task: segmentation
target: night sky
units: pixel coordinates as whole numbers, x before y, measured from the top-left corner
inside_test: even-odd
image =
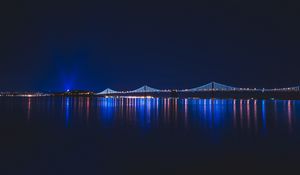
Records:
[[[299,85],[300,33],[300,17],[299,2],[286,0],[278,1],[240,1],[236,0],[216,1],[212,0],[202,1],[138,1],[134,2],[116,1],[104,2],[70,1],[32,1],[10,1],[1,5],[0,54],[0,91],[7,91],[17,90],[59,91],[70,89],[86,89],[96,91],[100,91],[108,87],[117,90],[134,89],[146,84],[156,88],[192,88],[213,81],[239,87],[286,87]]]

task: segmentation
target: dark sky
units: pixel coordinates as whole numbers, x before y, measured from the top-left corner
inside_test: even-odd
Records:
[[[266,1],[243,1],[235,0],[217,1],[213,0],[201,1],[138,1],[134,2],[116,1],[104,2],[70,1],[29,1],[11,1],[1,5],[0,54],[1,61],[0,68],[0,90],[43,90],[88,89],[98,91],[108,87],[118,90],[133,89],[145,84],[159,88],[184,88],[195,87],[211,81],[215,81],[239,87],[282,87],[299,85],[300,33],[300,10],[297,1],[278,0]]]

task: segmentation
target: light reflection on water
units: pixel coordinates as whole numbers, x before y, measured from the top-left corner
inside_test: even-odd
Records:
[[[276,128],[285,128],[287,132],[292,133],[296,127],[296,114],[300,107],[299,101],[285,100],[249,100],[231,99],[227,100],[221,99],[189,99],[167,98],[108,98],[76,97],[66,97],[62,98],[22,98],[22,104],[26,109],[26,120],[34,120],[39,117],[43,117],[38,114],[43,113],[51,115],[62,116],[64,119],[65,127],[73,127],[84,123],[93,124],[98,123],[99,127],[110,128],[117,128],[121,127],[130,128],[142,128],[146,129],[157,128],[179,128],[194,129],[201,128],[214,129],[218,131],[229,129],[236,129],[243,131],[258,133],[263,135],[268,134],[268,130]],[[9,103],[5,103],[10,106]]]
[[[28,107],[27,112],[27,119],[30,120],[30,116],[31,106],[31,98],[28,98],[27,105],[27,109]]]
[[[52,174],[57,174],[56,169],[62,169],[67,165],[67,170],[73,170],[74,174],[78,173],[83,174],[89,169],[93,171],[99,170],[99,166],[108,167],[109,171],[115,167],[120,171],[114,174],[122,174],[130,165],[133,171],[142,166],[142,173],[154,167],[158,167],[156,172],[165,167],[172,169],[180,167],[182,174],[190,174],[185,171],[191,168],[198,170],[199,165],[203,165],[199,174],[203,174],[202,169],[206,167],[211,171],[222,166],[235,170],[240,167],[239,173],[253,169],[258,173],[263,168],[269,172],[277,172],[277,167],[283,167],[285,173],[293,165],[296,173],[300,156],[299,152],[300,120],[300,101],[286,100],[195,99],[157,98],[122,98],[68,97],[42,97],[40,98],[0,98],[0,128],[3,134],[1,148],[3,162],[9,162],[13,169],[21,162],[26,164],[19,174],[30,174],[39,167],[43,169],[48,166],[47,172],[55,167]],[[150,163],[149,167],[145,167],[145,163]],[[78,166],[83,171],[77,171]],[[122,165],[126,168],[119,169]],[[45,174],[41,171],[37,174]],[[54,165],[61,165],[57,168]]]

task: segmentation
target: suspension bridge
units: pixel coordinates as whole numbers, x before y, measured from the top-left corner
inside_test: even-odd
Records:
[[[275,88],[271,89],[267,88],[244,88],[231,86],[215,82],[212,82],[196,87],[188,89],[159,89],[155,88],[145,85],[141,87],[134,90],[124,91],[118,91],[108,88],[94,95],[101,96],[177,96],[200,97],[211,97],[215,96],[234,97],[241,97],[245,96],[250,97],[262,96],[263,95],[269,97],[283,96],[287,94],[295,94],[300,97],[300,86],[281,88]]]

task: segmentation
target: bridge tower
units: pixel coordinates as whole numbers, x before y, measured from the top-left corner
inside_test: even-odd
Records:
[[[215,94],[214,89],[215,91],[215,82],[212,82],[211,85],[211,98],[214,99]]]
[[[148,96],[147,95],[146,91],[147,93],[147,91],[146,87],[147,88],[146,84],[144,87],[144,97]]]

